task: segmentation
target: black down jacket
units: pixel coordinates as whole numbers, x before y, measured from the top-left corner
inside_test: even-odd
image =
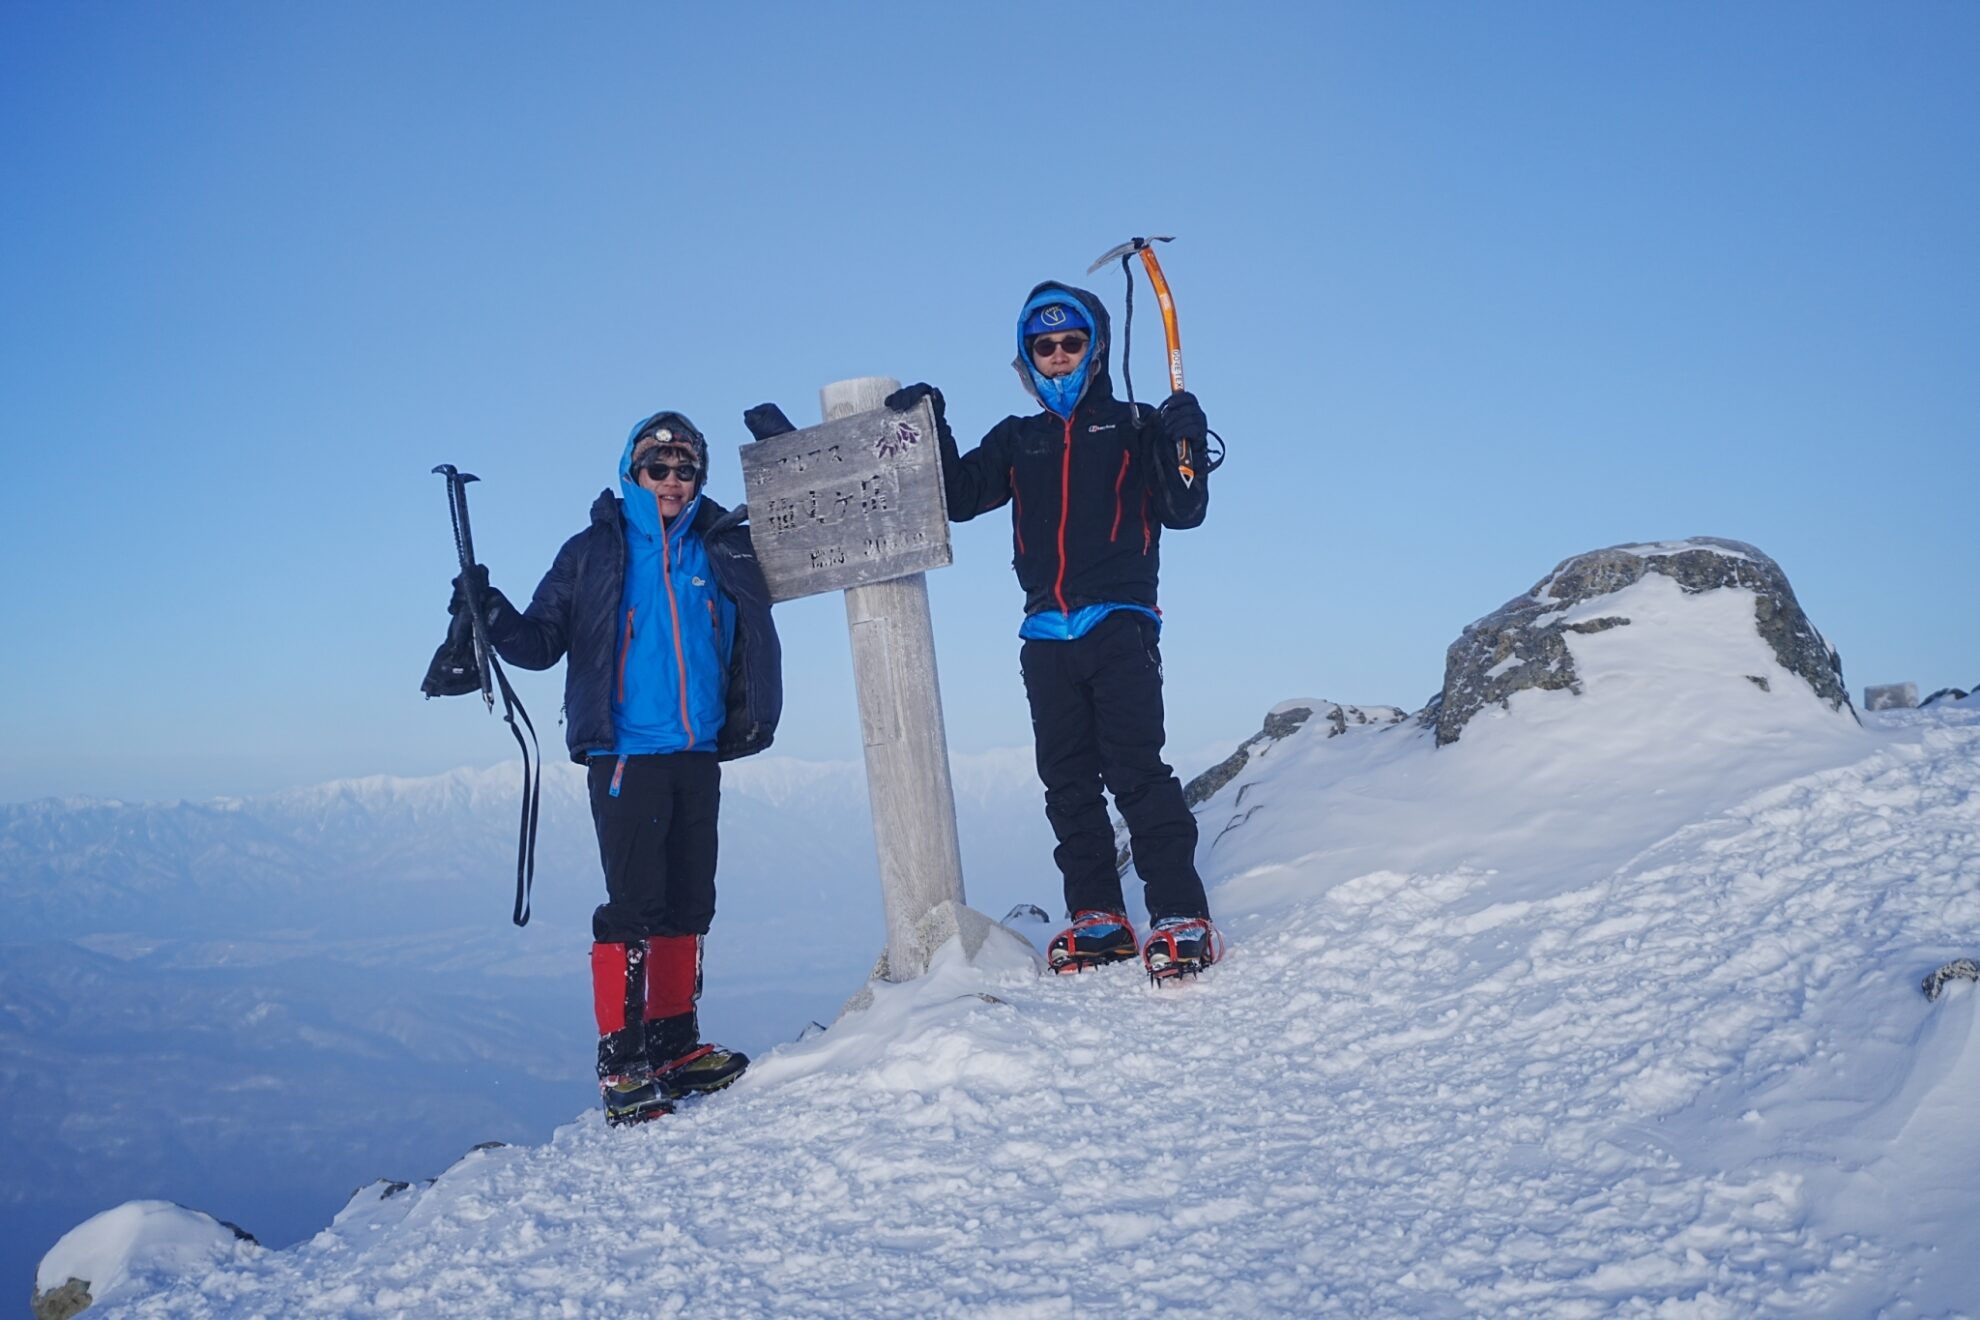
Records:
[[[592,504],[590,525],[563,545],[523,614],[498,597],[489,611],[490,637],[502,659],[525,669],[547,670],[569,653],[565,687],[566,738],[572,760],[583,763],[590,751],[615,745],[611,694],[619,640],[617,624],[627,555],[621,499],[608,489]],[[736,630],[726,690],[726,712],[716,754],[726,762],[770,747],[782,709],[781,648],[771,614],[769,595],[746,523],[747,508],[731,512],[703,496],[691,530],[704,541],[717,587],[736,604]]]
[[[1119,603],[1156,607],[1161,529],[1190,529],[1202,523],[1208,509],[1207,473],[1185,484],[1172,456],[1161,456],[1160,427],[1153,408],[1141,408],[1139,428],[1128,404],[1113,397],[1108,369],[1110,321],[1103,303],[1090,292],[1047,281],[1031,295],[1057,289],[1084,307],[1094,328],[1089,381],[1069,420],[1049,411],[1003,419],[969,454],[958,455],[952,436],[943,435],[942,456],[949,517],[962,522],[1012,503],[1014,569],[1026,595],[1025,614],[1051,609],[1070,612],[1088,604]],[[1016,365],[1028,388],[1036,392],[1022,357]]]

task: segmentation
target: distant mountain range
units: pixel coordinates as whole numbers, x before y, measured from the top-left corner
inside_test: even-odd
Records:
[[[62,939],[121,931],[178,939],[234,937],[287,929],[333,938],[506,920],[512,895],[520,792],[519,768],[512,763],[415,779],[375,776],[255,797],[149,803],[59,798],[0,807],[0,888],[13,940]],[[863,766],[766,758],[724,767],[723,906],[779,874],[867,877],[859,892],[826,891],[834,901],[864,907],[875,883]],[[954,774],[967,863],[995,889],[1014,872],[1037,877],[1051,889],[1050,844],[1026,750],[956,757]],[[582,769],[555,761],[545,768],[537,863],[538,911],[580,922],[601,895]]]

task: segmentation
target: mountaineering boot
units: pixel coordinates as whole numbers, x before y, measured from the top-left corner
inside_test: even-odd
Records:
[[[607,1125],[618,1126],[642,1122],[672,1111],[669,1095],[653,1081],[645,1050],[644,1032],[638,1017],[638,1005],[645,995],[646,951],[644,943],[600,942],[592,944],[591,959],[595,1014],[598,1028],[597,1068]]]
[[[630,1073],[602,1077],[600,1083],[607,1125],[624,1126],[643,1122],[674,1112],[670,1097],[647,1071],[641,1069]]]
[[[716,1091],[732,1083],[749,1066],[747,1055],[700,1041],[696,1007],[702,984],[700,936],[651,936],[646,943],[647,991],[644,1026],[644,1056],[652,1063],[653,1082],[669,1097]]]
[[[1096,910],[1082,910],[1074,914],[1071,926],[1054,937],[1048,947],[1047,962],[1056,973],[1073,973],[1132,958],[1136,950],[1136,935],[1127,917],[1123,914]]]
[[[1220,958],[1223,950],[1221,936],[1208,918],[1170,916],[1156,920],[1142,950],[1142,959],[1152,982],[1158,983],[1185,975],[1196,975]]]

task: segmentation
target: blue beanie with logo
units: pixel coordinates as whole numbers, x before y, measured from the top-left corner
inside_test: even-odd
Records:
[[[1070,303],[1049,303],[1034,310],[1024,322],[1020,332],[1027,339],[1039,335],[1052,334],[1070,330],[1083,330],[1091,332],[1091,327],[1084,310]]]

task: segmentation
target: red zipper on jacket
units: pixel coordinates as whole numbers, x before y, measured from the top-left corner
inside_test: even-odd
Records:
[[[625,627],[618,662],[617,689],[617,704],[623,706],[625,702],[625,670],[633,632],[635,609],[627,608]]]
[[[1008,472],[1008,483],[1012,495],[1014,511],[1013,527],[1017,553],[1021,556],[1024,552],[1024,539],[1022,533],[1022,502],[1014,466]]]
[[[1070,460],[1073,432],[1073,419],[1069,415],[1064,421],[1064,443],[1062,453],[1062,506],[1057,532],[1058,569],[1054,587],[1054,595],[1062,613],[1069,615],[1070,611],[1063,594],[1063,586],[1066,570],[1066,547],[1065,542],[1070,502]]]
[[[1122,505],[1121,494],[1124,480],[1129,468],[1131,453],[1124,450],[1114,488],[1116,507],[1113,523],[1109,539],[1110,543],[1116,542],[1122,515]]]

